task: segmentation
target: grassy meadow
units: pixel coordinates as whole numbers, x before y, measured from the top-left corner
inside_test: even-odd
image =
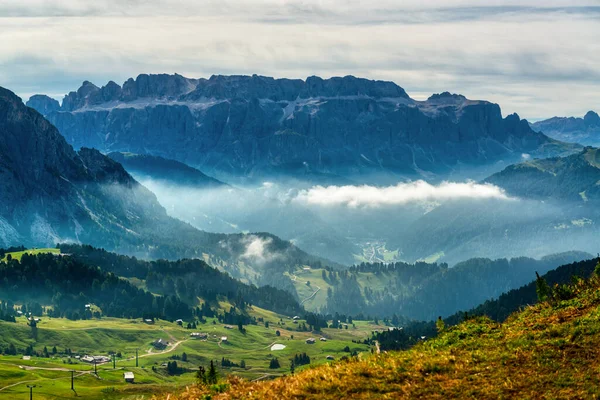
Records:
[[[358,321],[347,329],[324,329],[320,334],[296,331],[298,325],[288,318],[254,306],[250,313],[269,322],[269,328],[263,323],[245,326],[246,332],[226,328],[215,319],[209,318],[192,331],[208,333],[208,340],[190,339],[191,331],[169,321],[157,320],[155,324],[147,324],[139,320],[108,318],[72,321],[67,319],[42,317],[35,336],[25,317],[16,318],[18,323],[0,322],[0,348],[5,349],[11,344],[21,350],[32,344],[37,352],[46,347],[50,353],[55,346],[59,353],[48,358],[34,356],[25,361],[22,356],[0,355],[0,399],[26,398],[28,391],[27,385],[36,385],[34,399],[64,399],[78,396],[88,399],[143,399],[195,383],[195,372],[200,365],[207,367],[211,360],[215,360],[220,376],[234,375],[249,380],[270,378],[290,372],[290,360],[295,354],[306,352],[311,358],[311,366],[328,363],[327,356],[333,356],[337,359],[350,354],[343,350],[347,345],[352,352],[371,352],[368,346],[355,343],[368,337],[374,329],[385,328]],[[66,348],[77,354],[106,355],[110,352],[122,354],[116,361],[116,369],[109,363],[98,365],[98,376],[93,374],[93,366],[63,354]],[[187,371],[170,376],[164,364],[172,360],[176,357],[177,364]],[[153,349],[151,343],[159,337],[172,343],[164,350]],[[246,367],[221,368],[220,362],[223,357],[239,365],[244,360]],[[124,383],[123,371],[135,372],[135,384]],[[274,356],[279,359],[281,368],[269,369],[269,363]],[[75,371],[75,393],[70,390],[71,369]],[[284,350],[270,351],[274,343],[286,345]],[[316,344],[308,344],[304,341],[311,336],[317,339]],[[137,368],[135,361],[136,348],[139,356]],[[188,361],[179,359],[185,351]],[[223,336],[227,336],[227,342],[220,341]],[[320,341],[319,337],[326,337],[328,341]]]
[[[6,260],[9,254],[12,258],[20,261],[22,256],[27,253],[28,254],[32,255],[46,253],[60,254],[60,250],[56,248],[42,248],[40,249],[29,249],[24,251],[14,252],[7,253],[0,261],[6,261]]]

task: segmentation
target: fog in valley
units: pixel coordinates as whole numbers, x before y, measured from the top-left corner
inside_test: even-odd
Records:
[[[540,257],[560,251],[578,250],[594,251],[594,217],[589,211],[557,203],[523,199],[511,196],[498,186],[470,181],[431,184],[423,180],[399,183],[391,186],[362,185],[314,186],[304,183],[289,185],[266,181],[259,185],[200,189],[137,175],[139,181],[157,195],[159,201],[171,216],[181,219],[204,231],[228,233],[269,232],[292,242],[307,252],[347,265],[363,262],[415,261],[419,260],[447,262],[451,265],[473,257],[486,257],[495,258],[521,256]],[[260,246],[248,249],[248,254],[258,251]]]

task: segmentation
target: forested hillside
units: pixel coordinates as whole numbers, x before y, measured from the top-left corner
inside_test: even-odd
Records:
[[[568,252],[545,257],[539,260],[525,257],[492,260],[484,258],[471,259],[450,268],[445,264],[405,263],[381,264],[361,264],[341,272],[329,271],[323,275],[329,286],[326,307],[327,311],[355,315],[360,312],[366,315],[387,316],[397,315],[418,320],[433,320],[439,316],[446,317],[458,311],[469,309],[489,299],[534,280],[536,271],[542,274],[561,265],[592,257],[590,254],[579,252]]]
[[[102,315],[114,317],[135,318],[141,317],[150,318],[160,317],[170,319],[188,317],[192,315],[192,308],[175,296],[157,296],[145,290],[138,288],[114,274],[83,263],[70,257],[64,257],[51,254],[42,254],[34,255],[24,254],[20,260],[11,260],[4,263],[0,261],[0,293],[3,299],[15,302],[35,302],[52,306],[51,310],[47,310],[48,314],[55,317],[66,317],[72,319],[89,318]],[[94,304],[97,315],[86,305]]]
[[[538,302],[540,285],[548,285],[548,291],[547,296],[561,296],[561,286],[573,282],[590,277],[600,262],[600,257],[562,265],[532,280],[528,284],[501,294],[498,298],[490,299],[473,308],[460,311],[443,319],[443,324],[447,326],[457,325],[465,320],[484,316],[498,322],[503,322],[513,313]],[[389,350],[407,349],[416,344],[422,336],[431,337],[438,335],[436,326],[441,320],[436,321],[432,320],[426,322],[412,321],[402,324],[402,329],[396,329],[380,332],[375,332],[368,343],[378,342],[382,349]]]
[[[229,275],[210,266],[202,260],[196,259],[184,259],[176,261],[161,260],[151,261],[140,260],[134,257],[120,255],[86,245],[80,245],[60,244],[60,248],[63,253],[67,253],[76,259],[87,264],[97,266],[104,270],[126,278],[136,278],[144,281],[147,288],[153,292],[177,297],[191,304],[195,304],[198,297],[208,301],[214,300],[220,295],[236,301],[243,301],[277,312],[289,315],[299,313],[303,311],[293,295],[285,291],[268,286],[259,287],[242,283]]]

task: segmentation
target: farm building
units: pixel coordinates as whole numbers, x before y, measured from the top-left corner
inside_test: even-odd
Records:
[[[201,333],[195,332],[190,334],[190,337],[196,339],[206,339],[208,338],[208,334],[205,333]]]
[[[326,342],[327,340],[327,339],[323,337],[322,336],[319,340],[323,342]]]
[[[294,315],[293,320],[298,320],[301,318],[299,316],[295,316]]]
[[[165,349],[168,345],[169,344],[167,341],[160,338],[156,340],[151,344],[156,348],[159,349]]]
[[[108,357],[104,356],[94,356],[86,355],[80,358],[80,360],[84,362],[91,363],[95,363],[97,364],[110,362],[112,360]]]
[[[328,360],[334,360],[335,359],[334,356],[330,355],[329,355],[325,358]]]
[[[144,323],[149,324],[154,324],[154,320],[152,319],[144,319],[144,321],[143,319]]]
[[[132,383],[134,382],[134,373],[132,372],[124,372],[123,376],[125,381],[125,382]]]
[[[234,329],[234,326],[230,325],[224,325],[224,328],[227,329]]]
[[[228,342],[228,338],[227,336],[223,336],[222,338],[221,336],[221,342]]]
[[[316,342],[317,341],[313,338],[309,338],[307,339],[306,340],[306,344],[315,344]]]

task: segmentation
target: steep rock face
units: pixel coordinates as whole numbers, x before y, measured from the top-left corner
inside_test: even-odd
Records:
[[[595,111],[588,111],[583,118],[571,117],[555,117],[545,120],[536,122],[530,125],[535,131],[542,132],[547,135],[558,140],[583,144],[596,147],[600,145],[600,117]]]
[[[258,76],[213,76],[209,79],[190,79],[177,75],[141,75],[124,83],[122,89],[112,82],[101,89],[86,81],[81,88],[65,97],[61,110],[48,113],[48,117],[75,148],[88,146],[102,150],[152,154],[184,162],[211,174],[259,175],[272,173],[309,171],[348,177],[361,174],[382,171],[411,176],[452,170],[458,163],[483,164],[505,158],[515,158],[523,153],[557,154],[571,149],[534,131],[515,114],[503,119],[498,105],[483,101],[474,101],[445,92],[422,102],[412,100],[401,87],[391,82],[373,81],[352,77],[324,79],[312,76],[305,80],[277,79]]]

